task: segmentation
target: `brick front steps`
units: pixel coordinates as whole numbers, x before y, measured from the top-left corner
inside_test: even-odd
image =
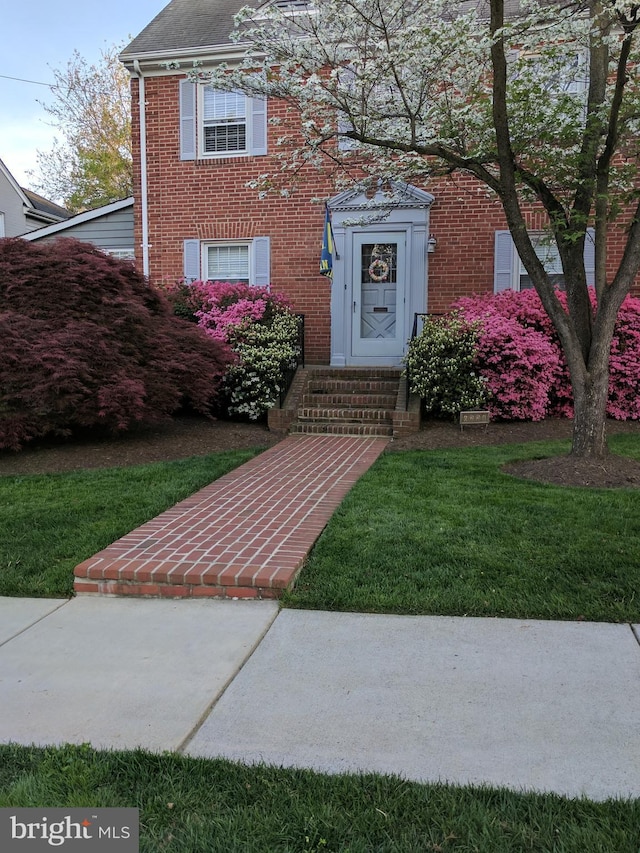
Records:
[[[420,429],[420,401],[412,398],[407,407],[405,382],[399,368],[344,368],[308,367],[299,369],[283,407],[269,412],[269,427],[275,430],[287,430],[293,434],[323,434],[391,437],[409,434]]]
[[[277,598],[292,584],[314,542],[349,489],[372,464],[387,444],[385,439],[321,436],[291,436],[122,538],[76,567],[74,588],[77,594],[128,595],[183,598],[188,597]]]

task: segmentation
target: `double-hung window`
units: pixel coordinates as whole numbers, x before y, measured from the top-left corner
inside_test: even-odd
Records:
[[[338,137],[338,149],[342,151],[349,151],[358,148],[358,141],[342,135],[340,135],[353,130],[353,124],[346,113],[339,111],[337,123]],[[355,91],[356,81],[356,75],[354,69],[350,66],[344,66],[339,73],[339,89],[344,89],[348,101]]]
[[[578,50],[564,59],[560,68],[548,79],[546,87],[553,96],[568,95],[580,96],[585,101],[589,83],[588,56],[582,51]]]
[[[210,281],[239,282],[249,284],[251,278],[250,271],[250,243],[236,244],[214,244],[202,243],[202,250],[203,254],[202,265],[206,274],[205,278]]]
[[[494,292],[510,289],[523,290],[532,288],[533,284],[517,252],[509,231],[496,231],[495,236],[494,273]],[[564,276],[558,248],[554,239],[546,232],[531,232],[530,236],[535,251],[552,283],[561,290],[564,286]],[[594,233],[592,229],[587,229],[584,252],[585,268],[588,284],[593,285],[595,278],[595,254]]]
[[[240,92],[218,90],[207,84],[199,84],[186,79],[179,81],[180,101],[180,160],[202,160],[233,156],[262,155],[267,154],[267,111],[266,100],[262,98],[251,98]]]
[[[202,154],[243,153],[247,152],[247,98],[241,92],[228,92],[215,90],[210,86],[202,86]]]
[[[270,238],[265,236],[245,240],[227,241],[219,241],[188,239],[184,241],[184,261],[183,272],[185,280],[190,283],[196,280],[220,281],[234,283],[240,282],[254,286],[268,286],[270,282]]]
[[[538,233],[530,235],[536,255],[541,262],[552,284],[561,290],[564,286],[564,275],[559,252],[557,245],[553,239],[547,235]],[[522,262],[518,256],[518,264],[516,289],[523,290],[533,288],[533,283]]]

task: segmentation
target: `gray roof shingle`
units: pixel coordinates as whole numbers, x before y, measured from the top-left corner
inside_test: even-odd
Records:
[[[121,53],[122,60],[132,59],[136,56],[186,50],[190,48],[204,48],[230,44],[229,37],[234,25],[234,16],[245,5],[259,6],[265,4],[263,0],[182,0],[172,0]],[[484,15],[488,14],[488,0],[451,0],[451,13],[466,12],[475,7]],[[505,16],[512,17],[518,13],[521,0],[505,0]],[[559,0],[542,0],[551,6]],[[576,0],[576,7],[581,4]]]
[[[51,216],[55,216],[61,219],[68,219],[72,214],[63,207],[47,199],[35,192],[25,188],[21,187],[22,192],[26,195],[34,210]]]
[[[168,51],[178,51],[190,48],[205,47],[229,44],[234,15],[245,5],[251,5],[245,0],[172,0],[121,53],[123,59],[137,55]]]

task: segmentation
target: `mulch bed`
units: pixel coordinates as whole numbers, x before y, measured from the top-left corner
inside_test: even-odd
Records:
[[[120,436],[91,437],[37,442],[18,452],[0,451],[0,475],[35,474],[94,468],[125,466],[197,456],[219,451],[272,446],[284,436],[269,431],[265,425],[208,419],[195,416],[180,416],[157,426],[137,429]],[[572,426],[571,420],[550,419],[538,423],[526,422],[492,423],[487,427],[465,427],[462,431],[456,423],[441,421],[427,421],[419,433],[391,441],[387,451],[394,452],[411,449],[431,449],[494,445],[554,439],[570,439]],[[640,487],[640,462],[611,454],[602,462],[594,463],[577,460],[569,456],[515,463],[505,467],[510,473],[543,482],[594,487]],[[608,435],[624,432],[640,436],[640,423],[611,421],[608,426]]]
[[[483,446],[555,439],[571,439],[572,421],[565,419],[548,419],[540,422],[520,422],[492,423],[487,427],[466,427],[462,430],[454,424],[436,421],[426,422],[419,434],[395,441],[390,446],[390,450],[402,450],[414,448],[433,449],[443,447]],[[606,488],[617,487],[640,488],[640,461],[610,453],[604,460],[594,462],[566,455],[517,462],[506,465],[503,470],[510,474],[539,482],[557,485]],[[640,422],[622,422],[610,420],[607,427],[608,436],[626,432],[640,437]]]
[[[128,466],[200,456],[219,451],[272,446],[282,437],[268,431],[265,425],[213,420],[196,416],[180,416],[158,425],[136,429],[117,436],[86,437],[73,439],[40,441],[26,446],[19,452],[0,451],[0,475],[50,473],[83,469]]]
[[[548,484],[606,488],[640,488],[640,461],[610,453],[604,460],[596,462],[567,456],[553,457],[509,464],[504,466],[503,470],[516,476]]]

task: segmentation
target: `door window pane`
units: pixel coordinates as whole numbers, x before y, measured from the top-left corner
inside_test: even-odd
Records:
[[[396,330],[397,269],[397,243],[372,243],[361,245],[361,291],[360,336],[364,339],[375,339],[394,338]]]
[[[395,283],[397,274],[397,244],[362,244],[362,283],[383,282],[385,281]]]

